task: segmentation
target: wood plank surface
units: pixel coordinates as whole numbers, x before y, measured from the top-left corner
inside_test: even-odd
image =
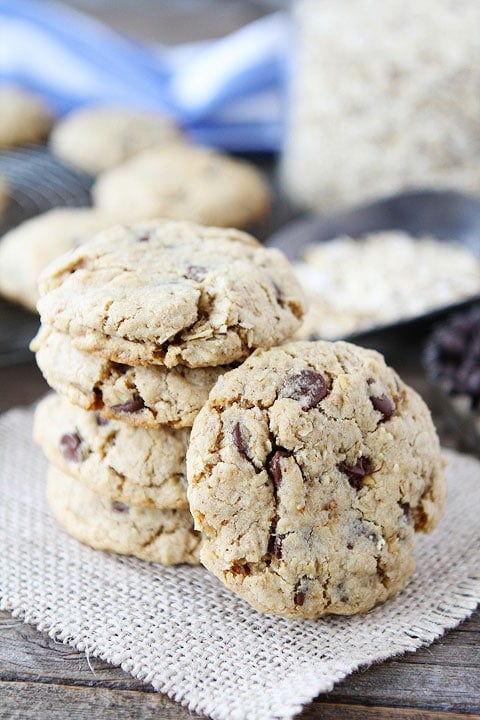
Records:
[[[84,717],[86,711],[94,705],[96,716],[99,720],[160,717],[182,720],[199,717],[119,669],[94,658],[87,659],[85,655],[53,640],[6,613],[0,613],[0,718],[30,718],[29,710],[34,702],[36,718]],[[421,718],[444,717],[454,718],[467,713],[480,718],[480,612],[476,611],[471,618],[431,646],[361,671],[343,681],[330,693],[319,696],[299,717],[303,720],[315,718],[382,718],[397,709],[390,717]],[[9,715],[12,697],[16,697],[15,714]],[[122,702],[129,707],[130,715],[121,714]],[[61,715],[67,706],[69,715]]]

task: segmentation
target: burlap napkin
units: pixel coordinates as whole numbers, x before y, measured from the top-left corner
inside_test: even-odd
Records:
[[[317,621],[292,621],[262,615],[224,589],[218,581],[201,568],[169,568],[91,550],[70,538],[54,523],[44,502],[44,478],[46,463],[31,441],[32,410],[13,410],[0,418],[0,608],[12,611],[56,639],[117,665],[192,709],[222,720],[290,719],[303,705],[360,666],[415,648],[431,641],[472,613],[480,597],[480,463],[471,458],[450,453],[448,515],[433,535],[417,538],[417,571],[402,594],[362,617],[325,619]]]

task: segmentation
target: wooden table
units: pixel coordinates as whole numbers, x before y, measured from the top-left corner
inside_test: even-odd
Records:
[[[117,668],[95,659],[86,660],[85,655],[54,641],[5,613],[0,613],[0,720],[38,720],[83,719],[114,720],[166,718],[181,720],[198,717]],[[337,685],[331,693],[319,696],[299,717],[326,720],[343,718],[350,720],[389,718],[393,720],[473,717],[480,718],[480,613],[478,609],[471,618],[431,646],[358,672]],[[99,3],[99,12],[118,27],[169,42],[201,36],[220,34],[260,15],[275,3],[223,0],[202,0],[202,11],[198,1],[184,0],[148,4],[148,0],[139,0],[139,5],[154,13],[155,22],[151,22],[124,0]],[[0,369],[0,411],[34,401],[48,389],[34,363]],[[412,337],[406,346],[403,341],[386,349],[388,359],[410,383],[422,392],[439,416],[443,441],[451,445],[457,444],[455,428],[443,426],[444,416],[429,396],[418,361],[418,348],[422,338]],[[72,4],[90,9],[94,6],[82,0],[72,0]],[[190,22],[182,24],[182,13]],[[195,15],[195,22],[190,21],[192,11]]]

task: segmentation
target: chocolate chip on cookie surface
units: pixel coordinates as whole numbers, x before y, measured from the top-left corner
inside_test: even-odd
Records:
[[[151,429],[139,427],[135,428],[117,420],[106,421],[99,413],[86,411],[53,394],[43,399],[36,408],[33,433],[34,439],[52,464],[61,471],[69,474],[102,497],[141,507],[154,507],[158,509],[187,509],[185,456],[190,432],[186,429],[176,430],[166,427]]]
[[[106,359],[100,356],[78,350],[73,345],[68,335],[43,327],[31,344],[36,353],[37,363],[50,386],[74,404],[86,410],[99,410],[105,418],[121,420],[131,426],[155,428],[164,425],[175,428],[190,427],[202,406],[207,400],[209,391],[221,374],[231,367],[223,366],[200,368],[191,368],[181,365],[168,369],[164,366],[156,365],[134,367]]]
[[[196,526],[204,535],[200,560],[228,586],[261,611],[292,617],[318,617],[326,613],[349,614],[365,611],[399,591],[414,568],[412,549],[414,532],[433,530],[443,513],[445,488],[439,442],[426,405],[385,363],[380,354],[342,342],[296,342],[265,351],[258,350],[238,368],[223,375],[212,389],[207,403],[195,420],[187,455],[188,495]]]
[[[198,552],[201,539],[199,534],[194,530],[191,516],[188,510],[176,509],[162,509],[139,507],[103,497],[94,492],[77,479],[51,465],[48,472],[47,487],[47,500],[52,511],[59,524],[71,535],[78,540],[94,548],[132,556],[166,565],[185,563],[194,565],[198,564]]]

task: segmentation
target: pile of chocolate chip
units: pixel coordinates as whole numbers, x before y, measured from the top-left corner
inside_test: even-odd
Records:
[[[431,380],[439,384],[443,392],[449,395],[468,397],[471,409],[477,412],[480,408],[480,305],[476,305],[469,311],[455,315],[435,329],[428,342],[424,354],[424,360],[427,372]]]

